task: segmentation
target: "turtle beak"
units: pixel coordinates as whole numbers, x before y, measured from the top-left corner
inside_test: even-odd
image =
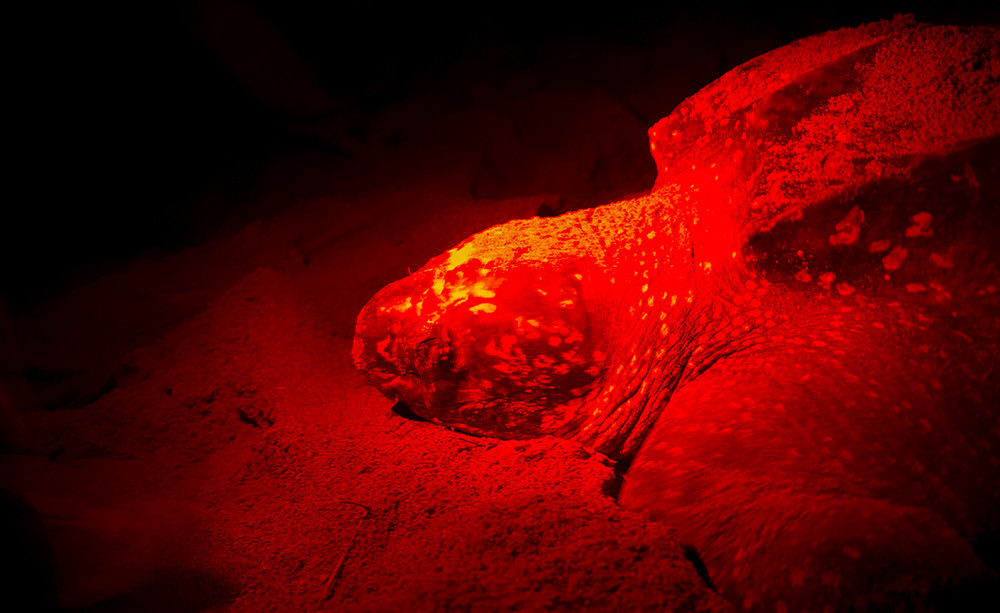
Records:
[[[423,323],[414,304],[419,302],[422,286],[427,286],[421,270],[384,287],[371,298],[358,315],[353,346],[353,356],[356,367],[371,378],[372,372],[380,370],[398,370],[399,362],[398,349],[400,337],[410,337]]]
[[[436,406],[454,400],[456,386],[450,380],[453,352],[449,334],[442,324],[429,322],[414,305],[419,300],[420,292],[417,288],[430,286],[419,272],[386,287],[375,295],[363,308],[358,318],[353,345],[353,356],[356,365],[375,387],[388,397],[405,403],[417,412],[422,408]]]

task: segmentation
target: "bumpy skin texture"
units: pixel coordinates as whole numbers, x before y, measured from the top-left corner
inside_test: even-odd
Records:
[[[355,361],[376,386],[429,419],[457,429],[502,437],[564,436],[631,462],[619,502],[670,523],[700,553],[719,591],[745,610],[932,609],[977,587],[995,590],[996,536],[1000,518],[1000,384],[1000,261],[996,236],[1000,223],[1000,39],[997,28],[930,27],[899,20],[813,36],[762,56],[732,71],[685,102],[649,131],[660,175],[650,195],[556,218],[515,221],[481,232],[375,296],[358,318]]]

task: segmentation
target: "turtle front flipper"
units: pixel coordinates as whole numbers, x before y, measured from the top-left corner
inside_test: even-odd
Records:
[[[980,556],[983,537],[1000,526],[1000,464],[996,460],[999,396],[994,375],[996,352],[930,317],[928,311],[855,295],[804,295],[772,289],[766,297],[775,324],[749,333],[757,335],[755,344],[722,359],[678,387],[629,470],[619,502],[678,528],[679,536],[699,551],[716,586],[737,605],[752,611],[863,610],[867,607],[926,607],[934,598],[953,599],[982,587],[991,575]]]

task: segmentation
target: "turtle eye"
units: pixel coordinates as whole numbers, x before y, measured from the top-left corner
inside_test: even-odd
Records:
[[[452,349],[450,341],[446,333],[443,333],[439,336],[431,336],[420,341],[416,348],[415,353],[417,372],[433,375],[450,369],[452,365]]]

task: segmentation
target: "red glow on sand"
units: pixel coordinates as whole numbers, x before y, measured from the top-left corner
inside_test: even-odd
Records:
[[[996,358],[1000,324],[995,242],[998,183],[995,109],[996,62],[968,61],[950,73],[948,57],[968,49],[945,37],[932,54],[875,61],[890,50],[849,29],[781,50],[716,82],[710,96],[692,97],[691,83],[711,83],[722,65],[786,43],[724,16],[647,37],[642,45],[561,39],[509,58],[509,50],[476,47],[444,82],[414,79],[423,89],[397,101],[391,80],[365,93],[379,102],[356,122],[353,98],[338,106],[295,49],[247,4],[225,0],[201,16],[206,31],[228,28],[227,6],[264,31],[290,69],[258,76],[242,41],[206,41],[237,82],[281,119],[267,118],[313,147],[269,162],[265,175],[237,189],[225,181],[190,207],[235,197],[246,210],[231,233],[200,228],[198,247],[145,253],[39,302],[0,313],[0,436],[4,518],[19,549],[0,547],[26,573],[10,577],[41,605],[116,611],[732,610],[800,610],[837,601],[840,586],[874,586],[872,578],[904,576],[883,591],[921,606],[937,580],[966,580],[995,562],[969,541],[996,516]],[[922,113],[954,101],[922,80],[941,73],[986,110]],[[878,85],[840,97],[833,92],[867,69]],[[789,583],[805,597],[785,601]]]

